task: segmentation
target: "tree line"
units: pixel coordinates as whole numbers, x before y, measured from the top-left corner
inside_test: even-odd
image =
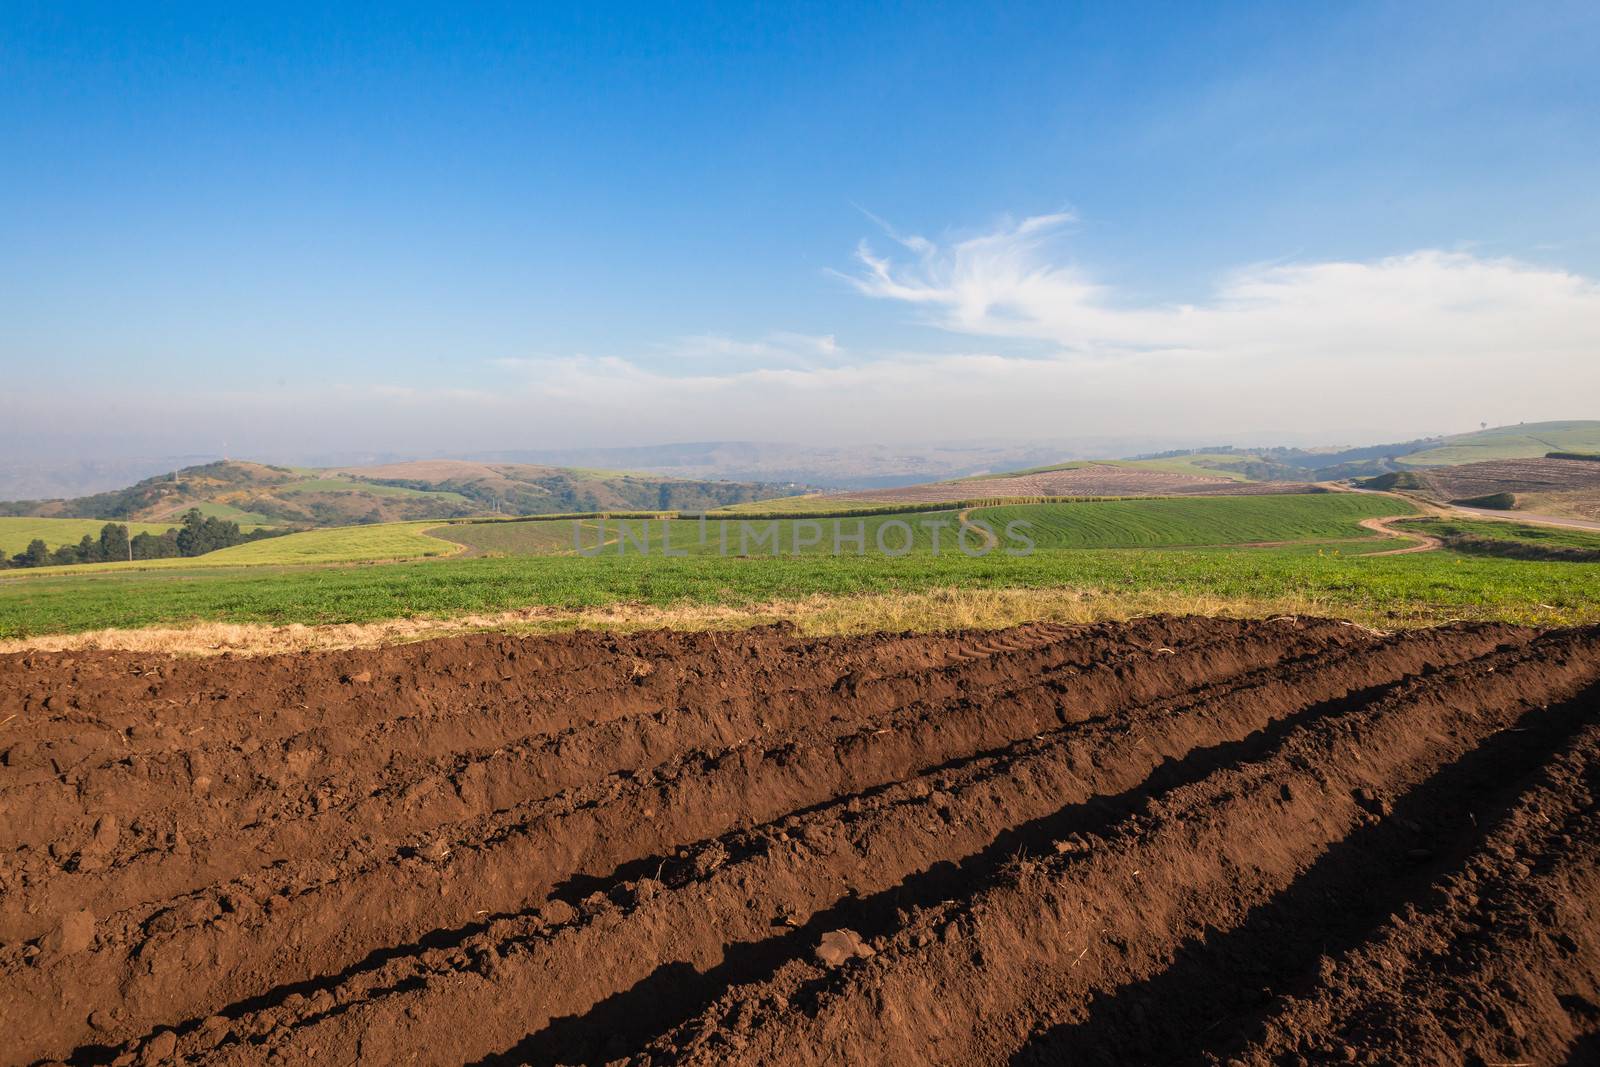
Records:
[[[192,557],[240,544],[293,532],[280,528],[243,532],[235,521],[205,516],[196,508],[192,508],[182,517],[182,524],[158,534],[142,532],[130,538],[128,526],[110,521],[102,527],[98,540],[88,533],[76,544],[68,544],[52,549],[42,539],[34,538],[25,550],[7,560],[0,555],[0,568],[23,568],[88,563]]]

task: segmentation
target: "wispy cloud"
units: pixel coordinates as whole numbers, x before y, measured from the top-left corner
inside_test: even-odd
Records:
[[[526,395],[555,400],[603,419],[672,417],[791,437],[823,431],[859,439],[926,434],[930,423],[1021,436],[1166,431],[1224,437],[1251,428],[1298,430],[1356,440],[1364,433],[1429,432],[1499,421],[1594,414],[1580,409],[1600,392],[1600,285],[1568,271],[1456,251],[1425,250],[1373,260],[1259,264],[1223,275],[1209,300],[1192,304],[1143,304],[1127,300],[1068,260],[1063,243],[1074,217],[1063,213],[1009,222],[991,231],[943,243],[882,228],[898,252],[880,255],[863,242],[849,283],[869,298],[911,307],[930,324],[970,339],[965,352],[845,349],[831,335],[771,334],[750,340],[714,335],[679,339],[664,347],[681,359],[641,361],[613,356],[529,361],[520,368]],[[1031,356],[1016,355],[1016,339],[1033,342]]]
[[[743,339],[717,334],[703,334],[684,337],[662,346],[663,353],[681,360],[731,359],[743,366],[784,365],[809,366],[837,362],[845,353],[833,334],[815,335],[785,331],[775,331],[755,339]]]
[[[978,235],[943,242],[885,231],[892,251],[881,254],[865,243],[847,276],[856,293],[912,313],[952,335],[941,351],[840,343],[825,322],[813,331],[679,337],[632,353],[530,355],[488,361],[496,378],[483,382],[401,380],[306,393],[295,389],[260,396],[78,394],[67,413],[34,397],[0,395],[13,441],[85,433],[128,421],[127,414],[237,443],[255,426],[262,439],[294,429],[310,446],[437,450],[718,439],[832,442],[1156,436],[1204,445],[1266,430],[1296,441],[1355,442],[1522,420],[1593,417],[1600,392],[1600,285],[1566,270],[1461,251],[1424,250],[1373,260],[1248,265],[1221,276],[1207,300],[1189,304],[1136,302],[1098,281],[1068,255],[1071,216],[1059,214],[1010,222]]]
[[[1334,261],[1250,266],[1226,275],[1206,303],[1143,305],[1119,300],[1112,290],[1051,256],[1068,216],[1036,217],[949,245],[895,238],[916,255],[905,263],[876,254],[864,242],[857,254],[859,267],[849,280],[865,296],[914,305],[943,329],[981,337],[1033,339],[1054,346],[1063,354],[1169,353],[1203,355],[1242,372],[1261,360],[1321,363],[1332,373],[1342,364],[1449,367],[1467,360],[1514,360],[1527,372],[1574,370],[1600,348],[1600,285],[1576,274],[1508,259],[1485,259],[1460,251],[1423,250],[1368,262]]]

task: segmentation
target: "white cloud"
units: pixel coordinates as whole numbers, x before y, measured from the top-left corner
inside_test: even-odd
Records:
[[[1464,252],[1420,251],[1369,262],[1329,262],[1254,266],[1224,277],[1211,301],[1195,305],[1129,305],[1076,269],[1054,263],[1047,254],[1067,217],[1046,215],[946,246],[895,239],[919,254],[907,265],[877,256],[864,244],[857,253],[862,269],[850,279],[864,295],[915,305],[940,328],[975,336],[1045,341],[1065,355],[1123,355],[1136,352],[1209,356],[1219,373],[1255,371],[1265,361],[1336,374],[1342,365],[1383,366],[1398,374],[1410,367],[1444,368],[1499,360],[1526,373],[1587,371],[1600,351],[1600,286],[1578,275],[1506,259],[1482,259]]]
[[[1259,428],[1345,440],[1470,428],[1477,423],[1587,416],[1600,389],[1600,286],[1569,272],[1458,252],[1424,251],[1367,262],[1328,262],[1246,267],[1223,278],[1211,300],[1193,305],[1135,305],[1050,255],[1069,216],[1053,214],[949,244],[891,235],[910,260],[901,263],[862,247],[854,287],[870,297],[912,306],[929,322],[973,340],[972,351],[951,354],[845,352],[830,336],[775,334],[751,341],[715,336],[683,339],[672,350],[685,356],[666,370],[613,356],[542,359],[518,364],[523,385],[507,394],[525,404],[560,402],[562,419],[625,424],[634,432],[669,436],[744,435],[847,439],[1167,433],[1225,439]],[[984,338],[1036,341],[1039,354],[1026,358],[983,351]]]
[[[768,332],[749,339],[713,334],[671,340],[628,359],[616,354],[539,356],[490,360],[491,381],[401,381],[311,392],[174,396],[125,390],[75,396],[71,413],[0,395],[13,437],[27,442],[129,424],[167,424],[232,442],[302,436],[306,446],[434,451],[722,439],[841,442],[1122,437],[1208,444],[1269,432],[1291,442],[1359,443],[1508,422],[1600,416],[1600,285],[1578,274],[1512,260],[1427,250],[1364,262],[1334,261],[1250,266],[1223,276],[1209,299],[1189,305],[1131,303],[1059,254],[1069,216],[1053,214],[950,243],[895,235],[892,256],[863,247],[851,283],[857,291],[949,332],[958,351],[873,350],[837,341],[822,322],[815,333]]]
[[[1225,275],[1209,300],[1196,304],[1137,305],[1052,256],[1070,216],[1051,214],[947,244],[892,234],[907,260],[877,255],[863,244],[851,283],[864,295],[913,307],[927,322],[970,339],[969,350],[952,354],[846,351],[827,335],[772,334],[750,342],[718,336],[683,339],[672,350],[687,356],[664,368],[611,356],[537,360],[521,363],[523,401],[560,400],[565,418],[619,421],[646,435],[870,439],[1176,434],[1222,441],[1255,430],[1348,441],[1473,428],[1478,423],[1593,416],[1600,389],[1600,286],[1576,274],[1511,260],[1429,250],[1371,261],[1258,265]],[[984,351],[985,340],[1033,341],[1032,357]]]
[[[762,366],[775,365],[813,366],[834,362],[845,354],[834,335],[814,335],[785,331],[775,331],[755,340],[740,339],[718,334],[703,334],[684,337],[662,347],[663,354],[682,360],[709,362],[719,360],[730,361],[737,366]]]

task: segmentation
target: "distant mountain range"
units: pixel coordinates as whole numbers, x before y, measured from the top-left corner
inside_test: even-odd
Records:
[[[531,463],[584,468],[628,469],[688,479],[722,478],[734,480],[808,484],[840,489],[890,487],[987,472],[1004,467],[1049,462],[1063,457],[1063,444],[925,445],[897,446],[868,444],[832,447],[766,442],[722,442],[677,443],[657,446],[479,453],[468,457],[485,461]]]
[[[863,445],[828,447],[756,442],[701,442],[642,447],[490,452],[458,457],[311,467],[224,460],[150,470],[151,461],[0,466],[0,493],[23,498],[0,504],[0,515],[173,521],[190,507],[243,523],[322,525],[504,513],[530,514],[598,510],[697,510],[797,494],[816,488],[847,490],[889,489],[977,476],[1059,469],[1081,460],[1129,457],[1125,462],[1204,476],[1208,472],[1260,482],[1331,481],[1448,464],[1539,457],[1551,452],[1600,453],[1600,420],[1523,424],[1456,435],[1346,448],[1241,447],[1233,445],[1137,454],[1110,451],[1114,441],[1094,440],[1051,444]],[[121,471],[140,479],[125,488],[105,488]]]
[[[1600,453],[1600,420],[1572,420],[1490,428],[1463,434],[1419,439],[1407,442],[1333,449],[1215,447],[1147,454],[1131,458],[1142,460],[1187,459],[1190,464],[1263,481],[1330,481],[1432,467],[1497,460],[1539,458],[1555,452]]]

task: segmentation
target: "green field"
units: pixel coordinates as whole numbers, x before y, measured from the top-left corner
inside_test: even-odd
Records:
[[[1600,421],[1582,420],[1565,422],[1549,422],[1491,429],[1450,439],[1438,447],[1400,457],[1397,462],[1403,466],[1424,467],[1462,464],[1502,459],[1538,458],[1555,451],[1600,452]]]
[[[972,509],[970,520],[985,522],[1006,547],[1022,548],[1021,536],[1029,536],[1038,549],[1209,546],[1268,542],[1357,539],[1379,542],[1378,536],[1355,525],[1359,519],[1411,512],[1412,506],[1395,498],[1362,494],[1311,494],[1274,496],[1169,498],[1019,505]],[[669,535],[672,551],[695,555],[833,553],[836,533],[843,549],[856,552],[852,534],[860,531],[868,555],[933,550],[936,532],[944,550],[957,551],[957,511],[930,506],[923,512],[876,514],[840,519],[756,519],[586,520],[578,524],[576,543],[586,552],[637,554],[641,544],[658,553]],[[576,554],[573,522],[529,521],[455,525],[438,530],[436,536],[466,544],[481,553],[516,555]],[[984,538],[969,533],[967,543],[974,551],[984,545]],[[1006,537],[1012,523],[1026,524],[1015,528],[1017,538]]]
[[[1065,461],[1042,466],[1014,470],[996,471],[954,479],[945,484],[957,484],[961,482],[1030,475],[1058,471],[1079,469],[1095,465],[1101,461],[1079,460],[1081,461]]]
[[[181,523],[183,513],[192,508],[200,511],[203,516],[236,522],[245,531],[266,527],[284,525],[280,522],[268,516],[248,511],[229,504],[213,501],[200,501],[186,506],[176,513],[166,526],[175,526]]]
[[[1110,465],[1147,469],[1194,476],[1213,480],[1252,481],[1249,477],[1239,472],[1220,469],[1210,464],[1237,463],[1258,459],[1249,455],[1218,453],[1196,453],[1188,455],[1161,459],[1108,461]]]
[[[459,553],[459,546],[428,535],[425,531],[441,526],[436,519],[309,530],[239,545],[191,558],[175,558],[116,563],[81,564],[2,573],[20,580],[59,575],[76,575],[155,570],[166,571],[313,564],[341,564],[431,558]]]
[[[578,524],[588,543],[594,540],[593,524],[574,519],[535,520],[453,524],[434,529],[433,536],[463,545],[479,555],[554,555],[573,552],[574,524]]]
[[[0,637],[208,621],[271,623],[360,622],[409,617],[438,618],[539,606],[568,610],[627,605],[672,609],[711,605],[751,611],[764,604],[830,598],[925,596],[944,590],[1064,591],[1145,610],[1199,610],[1212,603],[1243,610],[1333,612],[1381,624],[1493,618],[1534,623],[1600,622],[1600,564],[1486,558],[1445,551],[1371,558],[1363,552],[1393,544],[1355,526],[1359,518],[1403,512],[1404,502],[1374,494],[1182,498],[998,507],[973,512],[1002,532],[1007,521],[1033,522],[1036,551],[1023,557],[996,551],[976,560],[952,549],[956,513],[841,520],[867,531],[868,554],[833,556],[829,545],[787,555],[795,530],[808,531],[811,520],[751,521],[781,532],[785,555],[720,556],[716,531],[701,546],[698,520],[673,520],[673,545],[687,557],[659,555],[661,520],[652,522],[652,553],[578,557],[570,551],[571,520],[440,525],[436,520],[312,531],[231,548],[202,558],[12,572],[0,579]],[[893,520],[918,529],[915,551],[891,559],[873,551],[874,529]],[[417,558],[456,550],[440,536],[472,543],[487,558]],[[941,554],[933,554],[923,522],[947,520]],[[410,561],[371,566],[329,565],[409,557]],[[583,519],[590,548],[598,523]],[[1279,541],[1271,547],[1217,547]],[[738,527],[712,520],[707,530]],[[828,538],[832,520],[818,520]]]
[[[1033,475],[1065,470],[1072,470],[1101,465],[1154,470],[1195,476],[1213,480],[1252,481],[1249,477],[1237,472],[1217,469],[1209,464],[1222,463],[1236,463],[1259,459],[1254,455],[1229,453],[1194,453],[1187,455],[1157,459],[1123,459],[1070,461],[1038,467],[971,476],[953,482],[984,480],[999,477],[1011,477]]]
[[[68,544],[77,544],[86,534],[98,540],[101,531],[108,521],[128,526],[131,537],[145,531],[158,536],[177,524],[173,522],[126,522],[120,520],[55,518],[13,517],[0,517],[0,553],[7,557],[23,551],[33,539],[42,539],[52,549]]]
[[[1396,525],[1438,537],[1468,537],[1511,542],[1540,547],[1572,548],[1590,551],[1600,551],[1600,534],[1576,529],[1534,525],[1509,521],[1456,519],[1452,518],[1427,518],[1407,521]]]
[[[890,510],[938,510],[948,507],[948,503],[908,504],[901,502],[846,499],[815,494],[746,502],[716,509],[707,514],[740,516],[791,515],[796,516],[849,513],[867,514]]]
[[[1124,550],[1046,550],[1027,557],[914,554],[903,558],[807,556],[774,559],[517,557],[443,560],[368,567],[230,568],[152,570],[0,579],[0,637],[201,621],[284,623],[362,622],[398,617],[442,617],[536,606],[575,609],[615,604],[755,606],[779,600],[935,591],[1068,588],[1107,599],[1170,596],[1246,604],[1261,612],[1285,610],[1284,604],[1381,623],[1436,622],[1454,618],[1499,619],[1542,624],[1600,622],[1600,564],[1571,564],[1465,557],[1446,552],[1380,557],[1322,554],[1309,544],[1286,549]]]
[[[988,520],[997,530],[1020,518],[1032,522],[1039,547],[1067,548],[1162,547],[1199,546],[1375,537],[1357,525],[1358,520],[1413,512],[1413,505],[1397,498],[1363,494],[1329,493],[1325,494],[1167,498],[979,509],[972,516]]]

